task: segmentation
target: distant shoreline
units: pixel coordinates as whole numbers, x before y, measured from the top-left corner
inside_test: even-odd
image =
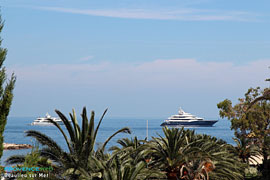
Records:
[[[30,149],[33,147],[31,145],[27,144],[22,144],[8,143],[3,143],[4,150],[15,150],[26,149]]]

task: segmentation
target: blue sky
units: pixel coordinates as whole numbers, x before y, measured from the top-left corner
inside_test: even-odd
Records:
[[[18,79],[16,86],[11,116],[38,116],[59,109],[66,113],[70,112],[73,107],[80,111],[83,105],[100,113],[108,106],[109,110],[108,116],[120,117],[149,117],[164,118],[176,112],[179,106],[189,112],[205,117],[218,118],[218,111],[216,104],[226,98],[232,99],[235,103],[237,98],[241,97],[249,87],[268,86],[264,81],[270,74],[270,57],[269,50],[270,46],[269,1],[256,2],[249,0],[244,1],[214,0],[163,0],[113,1],[97,0],[85,1],[51,0],[2,0],[1,5],[2,17],[5,21],[5,27],[1,35],[4,47],[8,48],[8,55],[5,64],[10,72],[15,72]]]

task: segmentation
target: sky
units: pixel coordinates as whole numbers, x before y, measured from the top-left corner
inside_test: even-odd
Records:
[[[94,0],[88,1],[76,0],[2,0],[0,4],[2,18],[5,22],[5,26],[0,36],[3,40],[3,46],[9,50],[5,63],[8,73],[15,72],[17,79],[10,116],[43,116],[47,112],[54,115],[54,110],[58,109],[67,115],[74,107],[79,114],[85,105],[89,111],[94,109],[98,117],[107,107],[109,117],[146,118],[156,118],[163,119],[176,113],[180,106],[186,111],[199,116],[212,119],[220,118],[217,103],[227,98],[237,103],[238,98],[243,97],[248,88],[260,86],[264,88],[270,86],[264,80],[270,77],[270,24],[269,1],[263,0],[257,2],[250,0],[135,0]]]

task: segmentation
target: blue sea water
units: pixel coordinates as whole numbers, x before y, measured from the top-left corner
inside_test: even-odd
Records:
[[[127,134],[119,134],[114,138],[110,142],[107,147],[114,145],[116,145],[116,141],[120,138],[137,136],[140,139],[146,139],[146,125],[148,119],[148,135],[150,140],[152,136],[157,136],[157,133],[163,136],[162,127],[159,125],[164,121],[161,119],[152,119],[118,118],[104,118],[98,133],[97,140],[97,144],[105,141],[108,137],[121,128],[125,127],[129,127],[133,133],[131,135]],[[7,123],[4,135],[4,140],[6,143],[29,144],[34,144],[34,140],[28,137],[26,137],[24,132],[28,130],[37,130],[45,134],[53,139],[58,143],[65,149],[67,148],[64,139],[61,134],[56,127],[52,126],[31,126],[30,123],[36,118],[32,117],[9,117]],[[206,134],[211,135],[224,140],[228,143],[234,144],[232,139],[233,135],[233,131],[230,130],[230,122],[227,120],[220,120],[212,127],[194,127],[188,129],[194,129],[196,133],[202,134]],[[10,155],[25,154],[32,150],[5,150],[1,160],[1,164],[4,165],[4,162]]]

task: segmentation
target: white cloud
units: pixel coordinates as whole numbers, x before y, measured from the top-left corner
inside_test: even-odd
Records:
[[[157,88],[166,89],[167,87],[180,88],[187,91],[191,88],[199,87],[206,90],[219,89],[226,87],[230,87],[232,89],[243,88],[240,86],[256,86],[261,84],[266,77],[267,79],[269,69],[267,68],[270,64],[270,60],[260,60],[251,62],[244,65],[236,65],[230,62],[202,62],[192,59],[172,59],[170,60],[159,60],[137,64],[126,63],[118,64],[114,64],[107,62],[96,64],[66,64],[48,65],[22,66],[9,67],[9,69],[17,74],[19,80],[26,84],[52,84],[56,86],[74,85],[79,86],[90,87],[94,84],[96,88],[102,88],[107,87],[114,88],[131,89],[135,88],[139,89],[148,88]]]
[[[184,8],[177,10],[172,10],[168,9],[162,10],[135,9],[78,9],[74,8],[52,7],[34,7],[34,8],[43,10],[61,12],[86,15],[97,16],[110,17],[119,18],[142,19],[170,20],[193,21],[255,21],[257,16],[257,15],[251,13],[240,11],[226,11],[212,10],[198,9]]]
[[[86,62],[94,58],[95,57],[91,55],[89,56],[88,56],[80,58],[80,62]]]
[[[109,106],[114,115],[141,116],[145,115],[152,116],[154,115],[162,117],[180,105],[205,117],[217,117],[218,111],[216,108],[216,104],[226,98],[237,100],[237,98],[242,97],[248,88],[260,86],[265,87],[269,85],[263,80],[268,78],[270,74],[268,67],[270,64],[270,59],[253,61],[243,65],[236,65],[230,62],[203,62],[193,59],[170,59],[166,60],[159,60],[137,64],[129,63],[124,63],[118,64],[114,63],[104,62],[97,64],[64,64],[16,66],[6,68],[11,72],[15,72],[17,76],[14,104],[14,113],[21,114],[37,112],[41,113],[45,110],[54,108],[63,109],[69,112],[71,107],[77,108],[83,106],[92,107],[103,109]]]

